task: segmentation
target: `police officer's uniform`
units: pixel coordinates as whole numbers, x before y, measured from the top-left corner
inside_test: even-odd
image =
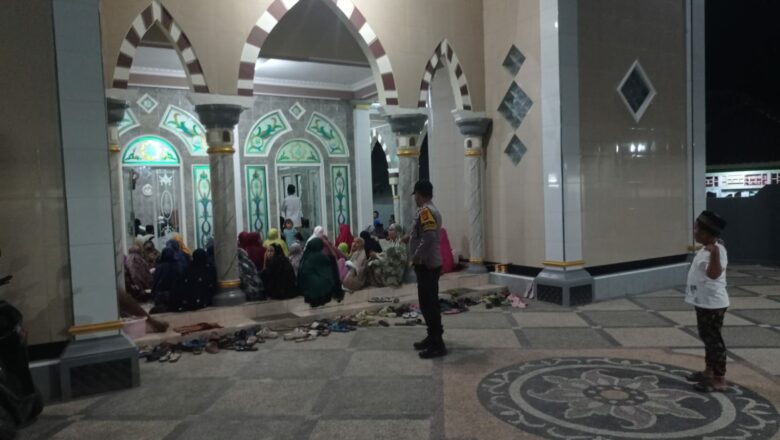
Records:
[[[428,335],[425,340],[415,344],[416,349],[421,350],[420,357],[426,358],[442,356],[447,353],[442,338],[443,330],[438,296],[439,290],[438,283],[441,271],[442,263],[440,248],[440,233],[442,225],[442,215],[430,200],[418,209],[411,229],[410,240],[410,251],[417,279],[420,309],[427,325]],[[432,197],[432,185],[426,181],[420,181],[415,184],[414,192]]]

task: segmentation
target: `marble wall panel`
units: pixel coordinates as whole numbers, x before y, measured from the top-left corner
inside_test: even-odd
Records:
[[[687,188],[689,176],[687,161],[685,2],[681,0],[646,2],[639,0],[595,0],[579,10],[579,64],[583,258],[591,266],[681,254],[686,252],[689,223]],[[635,122],[615,89],[637,58],[658,93],[639,121]]]

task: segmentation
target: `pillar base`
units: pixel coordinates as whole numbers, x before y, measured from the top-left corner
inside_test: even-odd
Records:
[[[467,268],[465,272],[471,274],[483,274],[488,273],[488,271],[486,267],[483,263],[473,263],[469,262]]]
[[[236,289],[232,289],[223,291],[214,296],[212,300],[213,305],[217,307],[236,306],[246,303],[246,295],[243,291]]]
[[[90,339],[72,341],[67,347],[60,358],[60,386],[62,399],[67,400],[78,397],[140,386],[140,378],[137,348],[123,333],[114,335]]]
[[[534,281],[536,288],[536,296],[538,300],[553,303],[567,307],[588,304],[593,302],[594,294],[594,281],[590,274],[584,269],[564,270],[557,270],[545,268],[539,274]]]

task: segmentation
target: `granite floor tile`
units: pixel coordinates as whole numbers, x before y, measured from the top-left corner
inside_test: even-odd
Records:
[[[223,396],[213,402],[207,413],[211,417],[229,418],[287,416],[303,416],[310,415],[315,401],[326,384],[326,380],[297,380],[287,379],[283,380],[261,379],[259,380],[244,380],[235,382],[232,387],[225,392]]]
[[[736,348],[729,350],[739,357],[773,375],[780,375],[780,347],[775,347],[773,348]]]
[[[582,312],[582,315],[595,324],[604,327],[657,327],[670,325],[669,321],[662,317],[646,311],[641,310],[639,311],[594,311]]]
[[[420,359],[416,351],[410,345],[406,351],[360,351],[353,353],[344,372],[344,376],[376,376],[380,377],[421,375],[430,377],[432,374],[432,362]]]
[[[345,440],[387,440],[410,439],[429,439],[431,422],[427,420],[319,420],[309,440],[330,440],[334,439]]]
[[[179,440],[205,439],[212,440],[297,440],[307,438],[313,422],[309,422],[304,418],[277,417],[271,418],[244,417],[239,420],[232,420],[224,418],[201,417],[187,425],[185,429],[179,430],[179,434],[174,439]]]
[[[317,410],[322,412],[324,418],[336,418],[340,419],[362,417],[383,418],[404,416],[422,418],[427,418],[432,415],[438,398],[434,391],[434,385],[431,378],[404,378],[392,377],[382,378],[346,377],[338,381],[332,382],[322,392],[316,406]]]
[[[755,347],[780,347],[780,331],[767,328],[763,328],[754,326],[748,327],[724,327],[722,332],[727,348],[746,347],[752,348]]]
[[[100,395],[102,396],[97,396],[82,398],[66,402],[51,402],[45,406],[42,415],[45,416],[72,416],[84,412],[89,407],[95,404],[107,396]]]
[[[595,348],[605,348],[612,347],[615,345],[595,329],[587,328],[525,328],[520,330],[516,330],[518,338],[522,341],[527,341],[532,348],[541,349],[573,349],[580,348],[584,349]]]
[[[702,344],[698,339],[679,329],[673,328],[657,328],[616,328],[604,329],[609,334],[624,347],[695,347]]]
[[[261,356],[253,362],[242,369],[239,377],[250,379],[255,378],[267,378],[274,379],[297,378],[305,379],[310,378],[318,378],[327,379],[341,374],[348,363],[351,353],[341,350],[279,350],[272,355]]]
[[[758,310],[741,309],[737,310],[732,310],[730,314],[735,314],[748,319],[759,324],[780,325],[780,310],[774,309]]]
[[[442,315],[442,322],[445,328],[460,329],[506,329],[511,328],[512,324],[507,318],[505,313],[496,313],[473,311],[452,315]]]
[[[584,311],[597,311],[628,310],[640,310],[641,307],[627,299],[623,298],[599,302],[580,307],[579,310]]]
[[[569,307],[565,307],[560,305],[543,301],[532,299],[523,300],[526,302],[528,311],[558,311],[562,312],[573,311],[574,309]]]
[[[692,306],[684,302],[683,297],[675,298],[647,298],[637,297],[633,300],[643,307],[654,310],[661,311],[678,311],[691,310]]]
[[[19,431],[15,440],[50,440],[54,434],[60,431],[72,422],[66,418],[60,417],[51,417],[41,416],[32,424]]]
[[[695,326],[697,323],[696,318],[696,314],[694,310],[688,311],[665,311],[657,312],[660,314],[679,325],[690,326]],[[738,316],[734,313],[730,311],[726,313],[724,320],[724,326],[738,326],[753,325],[753,323]]]
[[[645,293],[633,296],[635,298],[648,297],[675,297],[679,298],[684,296],[684,293],[676,289],[666,289],[653,292]]]
[[[771,296],[780,295],[780,285],[753,285],[751,286],[745,286],[741,288],[743,289],[752,292],[764,295]],[[780,281],[780,278],[777,279]]]
[[[184,379],[178,378],[172,368],[170,377],[164,381],[157,381],[132,389],[113,393],[98,406],[91,407],[87,413],[91,417],[109,418],[138,417],[147,417],[153,419],[174,419],[202,412],[212,404],[215,398],[231,385],[232,381],[222,378],[192,378]]]
[[[405,351],[411,349],[413,343],[423,339],[426,335],[425,327],[421,326],[407,328],[403,327],[379,328],[373,329],[369,331],[357,331],[349,347],[358,350],[396,350]]]
[[[544,312],[520,311],[512,314],[512,316],[519,326],[524,328],[541,327],[587,327],[590,325],[582,319],[576,312]]]
[[[454,349],[470,349],[493,348],[518,348],[520,345],[513,331],[509,329],[494,330],[490,329],[469,330],[463,329],[445,329],[444,339],[449,348]]]
[[[121,420],[83,420],[71,424],[51,437],[51,440],[75,440],[98,439],[123,440],[158,440],[163,438],[176,428],[179,422],[174,420],[137,420],[133,421]]]
[[[776,301],[771,299],[758,297],[738,297],[736,298],[730,298],[730,310],[745,309],[780,309],[780,301]],[[779,313],[780,311],[775,310]]]

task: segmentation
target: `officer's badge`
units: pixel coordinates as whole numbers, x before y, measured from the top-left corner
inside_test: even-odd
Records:
[[[435,218],[429,208],[425,207],[420,210],[419,219],[424,232],[437,230],[438,226]]]

